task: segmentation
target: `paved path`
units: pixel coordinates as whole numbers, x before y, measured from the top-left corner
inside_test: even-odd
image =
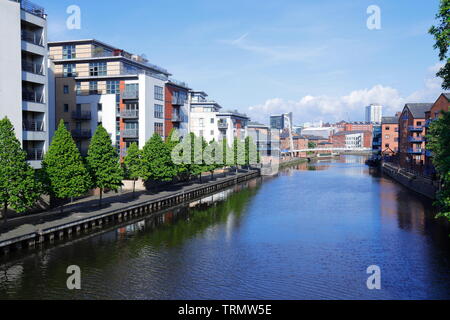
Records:
[[[98,203],[98,196],[94,197],[89,197],[66,206],[62,215],[59,209],[55,209],[44,213],[31,215],[12,219],[5,224],[0,232],[0,242],[45,229],[51,228],[55,226],[74,222],[78,220],[112,212],[118,211],[122,209],[167,196],[171,194],[194,189],[200,186],[206,186],[211,183],[219,182],[236,176],[235,172],[227,172],[225,173],[215,174],[214,178],[211,182],[211,175],[202,177],[202,183],[195,181],[188,183],[181,183],[167,186],[156,193],[145,191],[136,192],[136,197],[133,199],[132,192],[122,193],[124,194],[108,193],[103,200],[103,204],[101,209],[99,209]],[[249,172],[244,170],[240,170],[239,175]]]

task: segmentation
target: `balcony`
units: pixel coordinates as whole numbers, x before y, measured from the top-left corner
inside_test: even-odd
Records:
[[[410,154],[424,154],[424,149],[420,149],[408,148],[407,152]]]
[[[91,111],[75,111],[73,112],[72,113],[72,119],[77,120],[91,120],[92,118]]]
[[[93,90],[76,90],[76,95],[79,96],[98,95],[101,95],[103,91],[99,90],[91,89]]]
[[[423,130],[423,126],[408,126],[408,131],[413,132],[422,132]]]
[[[421,143],[425,141],[425,138],[423,137],[417,137],[409,136],[408,138],[408,142],[415,143]]]
[[[43,46],[43,38],[42,36],[30,31],[26,30],[22,30],[21,35],[21,39],[26,42],[36,45],[41,46]]]
[[[135,100],[139,98],[139,91],[137,90],[125,90],[122,94],[122,99],[125,100]]]
[[[35,92],[31,92],[23,91],[22,94],[22,100],[24,101],[38,103],[44,103],[43,95],[39,93]]]
[[[43,160],[43,157],[44,153],[43,149],[31,148],[33,149],[29,149],[25,150],[27,155],[27,161],[39,161]]]
[[[172,97],[172,105],[177,106],[183,106],[185,104],[185,100],[181,98],[177,97]]]
[[[23,122],[23,130],[25,131],[40,132],[45,132],[44,121],[25,120]]]
[[[29,13],[45,19],[46,17],[45,9],[27,0],[23,0],[19,1],[18,0],[14,0],[12,1],[20,2],[20,5],[21,9]]]
[[[175,122],[183,122],[182,116],[179,114],[174,113],[172,116],[172,120],[170,121]]]
[[[126,130],[122,130],[121,133],[122,138],[138,138],[139,136],[139,130],[137,129],[124,129]]]
[[[22,69],[23,71],[39,75],[44,75],[44,69],[42,64],[37,64],[32,62],[26,61],[22,61]]]
[[[221,129],[228,129],[228,123],[225,121],[219,121],[218,124],[218,128]]]
[[[87,130],[77,129],[71,131],[73,138],[78,139],[88,139],[92,137],[92,133],[91,130]]]
[[[124,119],[135,119],[139,118],[139,110],[124,110],[120,112],[120,117]]]

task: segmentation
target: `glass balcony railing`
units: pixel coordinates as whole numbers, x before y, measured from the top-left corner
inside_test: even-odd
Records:
[[[30,149],[26,149],[27,159],[29,161],[39,161],[43,160],[43,157],[44,153],[43,149],[36,148],[32,148]]]
[[[88,139],[92,137],[92,133],[91,130],[74,129],[76,130],[72,130],[72,132],[71,132],[73,137],[79,139]]]
[[[228,126],[227,122],[223,121],[219,121],[218,124],[218,128],[221,129],[227,129],[228,127]]]
[[[423,130],[423,126],[408,126],[408,130],[412,132],[422,132]]]
[[[44,103],[43,95],[39,93],[35,92],[22,91],[22,97],[23,101],[39,103]]]
[[[120,114],[121,118],[128,119],[134,119],[139,117],[139,110],[124,110],[120,112]]]
[[[26,0],[11,0],[18,3],[19,1],[21,9],[36,16],[40,17],[45,19],[46,17],[45,9],[42,7],[37,5],[30,1]]]
[[[25,120],[23,122],[23,130],[26,131],[41,132],[45,131],[44,126],[44,121]]]
[[[408,150],[407,150],[409,154],[424,154],[424,149],[420,149],[408,148]]]
[[[44,75],[44,69],[42,64],[37,64],[32,62],[26,61],[22,61],[22,70],[28,72],[35,74],[42,75]]]
[[[124,129],[126,130],[122,130],[121,133],[122,138],[138,138],[139,136],[139,130],[137,129]]]
[[[91,120],[92,117],[91,112],[92,111],[76,111],[72,112],[72,119],[77,120]]]
[[[21,34],[21,38],[22,40],[39,46],[43,46],[43,37],[40,35],[34,32],[26,30],[22,30]]]
[[[425,138],[423,137],[415,137],[409,136],[408,139],[409,142],[414,143],[421,143],[425,141]]]

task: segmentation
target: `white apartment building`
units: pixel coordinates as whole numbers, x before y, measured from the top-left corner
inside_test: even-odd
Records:
[[[349,149],[362,148],[364,147],[364,133],[360,132],[361,133],[353,133],[345,135],[345,147]]]
[[[47,31],[47,17],[43,8],[26,0],[19,1],[11,0],[0,0],[0,36],[4,45],[0,51],[0,118],[8,117],[14,126],[17,137],[21,142],[31,166],[37,169],[41,168],[41,162],[43,155],[48,148],[51,127],[49,119],[54,115],[49,114],[49,106],[52,102],[49,98],[48,89]]]
[[[103,125],[110,135],[113,143],[122,157],[126,155],[127,149],[131,143],[136,142],[141,149],[155,132],[165,138],[165,124],[166,84],[170,75],[168,71],[150,63],[145,59],[94,39],[63,41],[49,43],[50,58],[54,64],[56,100],[56,120],[57,124],[62,118],[72,134],[82,154],[86,155],[91,137],[99,124]]]
[[[382,108],[384,108],[380,105],[372,104],[368,106],[367,105],[365,112],[365,118],[366,122],[371,123],[381,123],[382,117]]]
[[[204,92],[200,91],[191,91],[190,96],[190,115],[189,124],[190,131],[194,133],[198,136],[202,137],[209,142],[213,140],[218,141],[225,139],[231,145],[236,137],[241,140],[245,138],[247,133],[246,131],[249,120],[247,116],[236,111],[221,111],[222,107],[215,101],[207,99],[208,95]]]

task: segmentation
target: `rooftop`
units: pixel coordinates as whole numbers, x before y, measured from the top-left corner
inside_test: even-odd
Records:
[[[382,124],[398,124],[399,118],[400,117],[394,116],[389,116],[387,117],[382,117]]]
[[[36,16],[46,19],[47,15],[44,8],[33,3],[33,2],[26,0],[9,0],[15,2],[20,3],[20,8],[26,12],[27,12]]]
[[[429,111],[433,105],[433,103],[408,103],[404,106],[409,109],[414,118],[419,119],[424,119],[425,117],[425,112]]]

